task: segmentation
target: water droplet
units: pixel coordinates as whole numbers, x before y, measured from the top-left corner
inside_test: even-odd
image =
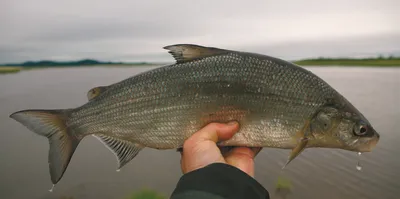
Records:
[[[362,170],[362,165],[361,167],[360,161],[358,161],[356,167],[357,170],[360,171]]]
[[[120,169],[117,169],[116,172],[120,172]]]
[[[47,191],[52,192],[53,192],[55,185],[53,184],[51,189]]]
[[[359,152],[357,153],[359,158],[358,159],[356,167],[357,170],[360,171],[362,170],[362,167],[360,162],[361,160],[361,154],[363,153]]]
[[[230,84],[227,84],[227,87],[230,87]]]

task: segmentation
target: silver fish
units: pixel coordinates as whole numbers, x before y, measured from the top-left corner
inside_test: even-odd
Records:
[[[52,183],[56,184],[62,177],[79,142],[87,135],[93,135],[103,143],[118,157],[118,170],[135,157],[143,148],[168,149],[180,148],[188,137],[211,122],[228,122],[234,120],[240,122],[240,130],[229,140],[219,143],[220,146],[268,147],[286,149],[292,149],[287,164],[305,149],[313,147],[336,148],[359,152],[370,152],[379,141],[379,135],[364,116],[347,100],[327,83],[309,71],[292,63],[276,58],[264,55],[188,44],[180,44],[163,47],[176,59],[176,63],[147,71],[111,85],[92,88],[87,94],[89,101],[81,106],[75,108],[54,110],[24,110],[13,113],[9,116],[24,125],[32,131],[49,139],[49,166]]]

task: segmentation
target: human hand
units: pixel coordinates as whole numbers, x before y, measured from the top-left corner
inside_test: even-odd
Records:
[[[222,153],[216,143],[219,141],[227,140],[233,137],[233,136],[239,128],[239,124],[236,122],[231,122],[227,124],[217,123],[212,123],[206,126],[194,134],[186,140],[183,146],[183,152],[181,152],[181,169],[184,174],[201,168],[213,163],[225,163],[234,166],[251,176],[254,177],[254,158],[262,148],[236,147],[226,153]]]

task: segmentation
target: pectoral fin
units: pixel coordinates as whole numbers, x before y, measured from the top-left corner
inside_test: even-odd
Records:
[[[310,120],[306,120],[308,121],[305,121],[305,124],[302,129],[298,132],[296,137],[299,138],[300,138],[295,148],[293,148],[288,160],[282,169],[283,169],[293,160],[306,148],[309,138],[310,137],[312,137],[311,133],[309,133],[310,131]]]
[[[135,157],[144,147],[138,144],[134,143],[124,140],[107,136],[106,136],[102,134],[94,134],[93,136],[100,140],[103,144],[107,146],[110,150],[116,157],[118,161],[118,166],[117,171],[125,165]]]
[[[288,160],[284,166],[283,169],[295,158],[304,150],[308,142],[308,138],[302,138],[295,148],[293,148],[291,153],[288,159]]]

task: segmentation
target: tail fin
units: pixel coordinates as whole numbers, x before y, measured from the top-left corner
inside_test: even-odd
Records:
[[[50,147],[49,151],[48,160],[51,178],[53,184],[56,184],[62,177],[69,163],[72,156],[80,141],[81,140],[72,135],[68,132],[68,128],[66,127],[67,109],[63,110],[26,110],[15,112],[9,116],[22,124],[32,131],[39,135],[46,136],[49,140]]]

